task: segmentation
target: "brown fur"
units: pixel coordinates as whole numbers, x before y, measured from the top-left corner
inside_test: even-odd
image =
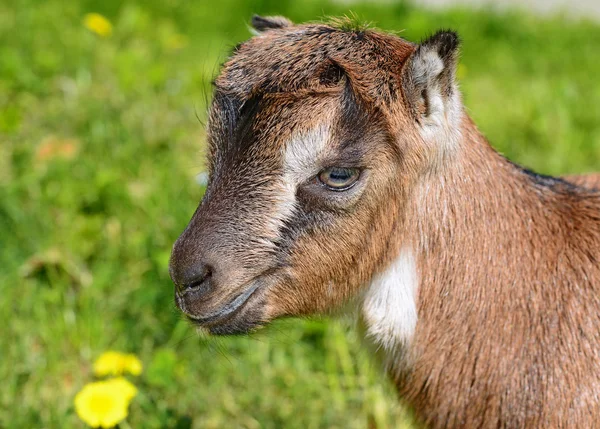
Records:
[[[360,302],[365,286],[396,259],[401,247],[413,249],[418,264],[417,325],[411,339],[384,350],[384,362],[402,397],[414,408],[417,416],[430,427],[593,427],[600,424],[600,197],[600,176],[567,176],[566,181],[536,174],[520,168],[495,152],[462,109],[454,82],[457,39],[453,33],[439,33],[418,47],[397,37],[369,30],[344,30],[321,24],[294,26],[285,19],[254,18],[263,33],[238,47],[216,80],[215,95],[208,126],[210,175],[206,196],[172,251],[171,274],[178,287],[177,303],[192,320],[216,334],[245,332],[278,317],[328,312],[354,300]],[[314,176],[303,179],[290,195],[285,187],[285,156],[291,141],[322,126],[328,126],[330,141],[316,159],[317,170],[334,165],[364,167],[360,182],[347,193],[326,192]],[[445,109],[442,124],[428,122],[441,108]],[[282,200],[293,197],[293,208]]]
[[[432,186],[421,201],[413,204],[415,223],[408,228],[420,235],[420,267],[422,278],[419,301],[419,317],[413,350],[415,366],[408,374],[395,374],[400,391],[431,427],[593,427],[599,422],[600,362],[599,354],[600,266],[597,253],[600,248],[600,195],[556,181],[539,180],[515,168],[490,148],[468,119],[463,125],[469,149],[456,165],[445,171],[443,176],[430,179],[445,186]],[[415,215],[427,211],[427,217]]]
[[[577,175],[565,176],[564,179],[578,186],[584,187],[593,190],[600,190],[600,174],[595,174],[591,173],[593,174]]]

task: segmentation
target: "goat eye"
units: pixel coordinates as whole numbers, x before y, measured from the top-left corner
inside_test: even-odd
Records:
[[[347,190],[355,184],[360,176],[360,170],[356,168],[329,167],[323,170],[318,174],[318,180],[330,190],[341,191]]]

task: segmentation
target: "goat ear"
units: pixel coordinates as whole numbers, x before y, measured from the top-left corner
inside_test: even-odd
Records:
[[[422,120],[446,111],[449,107],[450,102],[454,99],[457,91],[455,81],[455,75],[458,57],[459,38],[455,32],[449,31],[440,31],[435,34],[420,44],[407,61],[402,72],[403,89],[408,103],[417,121]]]
[[[254,15],[251,20],[251,26],[254,31],[258,34],[272,29],[276,29],[288,27],[294,24],[288,19],[282,16],[271,16],[263,17],[258,15]]]

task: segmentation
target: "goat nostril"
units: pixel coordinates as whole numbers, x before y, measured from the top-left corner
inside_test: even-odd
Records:
[[[210,278],[212,274],[212,270],[208,267],[205,267],[202,272],[200,276],[198,276],[195,280],[184,286],[187,288],[193,288],[201,285]]]
[[[212,268],[209,266],[204,266],[200,271],[199,275],[195,276],[187,282],[179,285],[178,288],[181,293],[185,292],[187,290],[199,288],[205,284],[211,278],[212,274]]]

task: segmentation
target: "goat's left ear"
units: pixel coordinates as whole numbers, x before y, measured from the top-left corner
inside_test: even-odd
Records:
[[[282,16],[271,16],[263,17],[258,15],[254,15],[251,20],[251,25],[253,30],[257,34],[273,29],[285,28],[286,27],[294,25],[290,20]]]
[[[402,85],[409,106],[418,122],[443,112],[450,108],[449,104],[457,94],[455,78],[458,56],[459,39],[456,33],[451,31],[439,31],[434,35],[422,42],[408,59],[402,71]]]

